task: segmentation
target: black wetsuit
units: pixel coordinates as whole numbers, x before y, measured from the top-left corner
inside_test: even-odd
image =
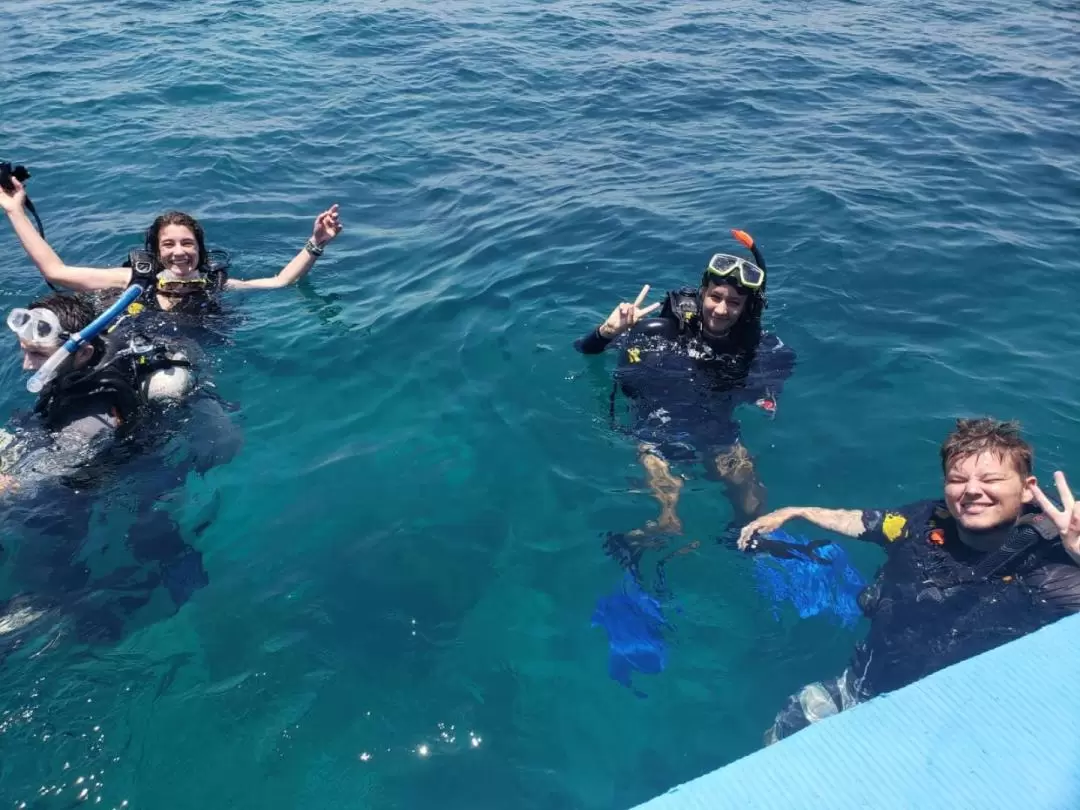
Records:
[[[756,347],[748,348],[724,339],[707,339],[691,326],[682,326],[671,305],[665,305],[659,316],[642,321],[620,340],[620,358],[615,380],[632,404],[632,434],[668,461],[693,461],[700,455],[710,459],[730,448],[741,436],[734,412],[737,404],[764,401],[774,404],[795,363],[795,353],[774,335],[765,332]],[[596,330],[575,342],[575,348],[586,354],[601,353],[611,342]]]
[[[975,550],[959,540],[956,524],[942,501],[926,500],[892,510],[864,510],[862,539],[880,544],[888,555],[874,582],[860,595],[860,603],[872,622],[866,638],[857,647],[848,670],[839,678],[822,684],[839,708],[906,686],[930,674],[1022,636],[1080,610],[1080,570],[1058,540],[1039,540],[1013,556],[1001,555],[987,563],[991,553]],[[775,739],[786,736],[810,724],[799,704],[799,696],[792,696],[773,729]],[[990,576],[979,576],[978,571],[999,564]]]
[[[226,345],[230,324],[215,294],[192,293],[183,297],[173,309],[163,311],[158,304],[155,290],[151,289],[137,300],[111,330],[124,342],[135,336],[183,353],[194,364],[198,364],[202,348]],[[103,311],[119,296],[111,291],[105,295],[98,295],[94,300],[95,309]]]
[[[219,250],[211,250],[199,272],[206,281],[202,292],[194,291],[177,298],[175,306],[165,311],[159,306],[157,281],[163,269],[155,256],[146,250],[137,249],[130,252],[123,266],[132,268],[129,284],[140,283],[143,287],[143,292],[138,301],[146,311],[169,312],[182,312],[190,314],[202,313],[217,314],[220,310],[217,298],[227,285],[229,267],[228,254]]]
[[[85,595],[90,574],[81,552],[95,503],[91,493],[134,453],[145,452],[154,439],[140,434],[150,410],[142,392],[144,376],[161,367],[154,355],[118,352],[112,342],[103,342],[89,366],[63,374],[45,387],[32,413],[17,415],[0,435],[0,472],[11,481],[2,495],[4,561],[7,593],[0,594],[0,614],[10,609],[12,596],[22,606],[30,593],[35,605],[75,605],[81,636],[114,636],[118,621],[112,610],[103,631],[100,605],[89,612]],[[113,605],[128,611],[149,600],[152,587],[162,582],[185,600],[191,593],[169,583],[173,571],[196,585],[206,583],[199,556],[182,538],[167,511],[154,509],[155,502],[170,489],[182,484],[185,473],[167,476],[140,475],[129,486],[136,499],[135,522],[128,534],[142,584],[124,584],[125,596]],[[160,569],[145,577],[147,562]]]
[[[203,348],[227,344],[230,326],[220,302],[220,295],[229,280],[227,255],[222,251],[212,251],[212,261],[208,270],[202,272],[207,282],[204,288],[175,298],[173,307],[166,310],[159,303],[157,283],[162,267],[148,251],[136,250],[131,252],[124,266],[133,268],[128,284],[141,284],[145,290],[109,330],[126,342],[134,336],[143,342],[147,340],[180,352],[194,365],[201,365]],[[96,310],[103,311],[123,293],[120,289],[87,294]]]

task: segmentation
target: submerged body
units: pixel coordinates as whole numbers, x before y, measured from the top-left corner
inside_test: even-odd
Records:
[[[1047,499],[1031,474],[1032,452],[1013,424],[984,419],[959,421],[957,429],[943,444],[941,453],[945,482],[943,499],[919,501],[896,509],[841,510],[790,506],[755,520],[743,530],[740,547],[757,549],[760,537],[793,518],[802,518],[820,527],[880,545],[888,556],[872,584],[858,596],[862,612],[871,620],[868,634],[855,650],[848,668],[837,678],[808,685],[790,698],[765,737],[771,743],[861,701],[906,686],[932,673],[1029,633],[1080,610],[1080,509],[1060,472],[1057,476],[1062,509]]]
[[[627,432],[637,440],[640,460],[647,473],[650,487],[662,508],[653,533],[680,533],[682,524],[675,513],[683,479],[672,471],[672,465],[702,462],[707,476],[723,481],[734,509],[733,524],[740,526],[762,510],[765,491],[757,477],[750,455],[741,442],[741,430],[734,413],[739,405],[751,404],[773,413],[784,384],[794,369],[795,353],[776,336],[756,328],[717,336],[702,327],[707,307],[692,288],[670,292],[657,316],[638,320],[618,341],[619,359],[614,382],[630,404],[631,420]],[[596,330],[574,344],[584,354],[598,354],[615,341]],[[646,531],[621,536],[632,545]],[[614,390],[611,415],[615,417]]]
[[[1016,639],[1080,610],[1080,571],[1058,541],[1043,540],[1009,560],[987,577],[970,574],[994,553],[975,550],[960,541],[955,524],[942,501],[922,501],[893,510],[867,510],[865,539],[883,546],[889,556],[872,583],[859,597],[861,607],[870,620],[870,630],[856,648],[849,665],[839,677],[809,685],[790,698],[767,735],[768,742],[779,740],[824,717],[881,694],[899,689],[942,669]]]
[[[163,616],[175,612],[209,581],[199,550],[192,546],[178,525],[174,514],[191,472],[201,474],[232,459],[243,443],[240,434],[219,402],[204,393],[196,393],[177,403],[151,405],[141,417],[137,427],[121,436],[107,428],[86,441],[73,442],[45,429],[39,420],[22,420],[8,435],[3,457],[3,473],[15,482],[0,497],[3,507],[3,585],[0,589],[0,617],[19,612],[26,619],[32,613],[41,615],[21,635],[61,625],[73,630],[80,641],[117,640],[130,617],[147,605],[160,591],[167,596],[160,606]],[[109,515],[120,520],[119,536],[93,544],[94,524]],[[17,636],[9,638],[0,629],[0,651],[8,649]]]
[[[229,458],[239,448],[239,438],[218,402],[205,393],[164,400],[150,397],[156,373],[189,368],[167,348],[139,336],[114,334],[95,338],[66,358],[42,391],[32,411],[16,415],[0,435],[0,498],[3,502],[5,560],[3,597],[26,616],[29,606],[64,607],[84,618],[100,611],[87,609],[88,596],[94,589],[88,564],[82,553],[92,517],[99,505],[98,493],[121,480],[125,507],[118,511],[134,516],[126,536],[141,582],[126,582],[116,603],[129,609],[146,602],[154,586],[164,582],[178,608],[206,578],[199,555],[182,537],[168,512],[156,507],[181,487],[191,468],[201,472]],[[94,319],[91,303],[74,296],[54,295],[12,312],[7,323],[19,337],[26,370],[38,369],[70,335],[80,332]],[[213,443],[210,453],[195,440],[184,453],[167,447],[172,428],[178,422],[201,433],[196,439]],[[126,469],[134,459],[145,463],[136,472]],[[115,493],[108,496],[112,506],[117,506]]]
[[[747,232],[735,230],[731,234],[754,255],[754,262],[723,252],[711,256],[697,288],[686,287],[668,294],[663,302],[643,306],[650,287],[645,285],[634,302],[620,303],[600,326],[574,343],[583,354],[598,354],[622,335],[616,383],[632,402],[633,420],[631,432],[638,440],[639,461],[646,470],[648,483],[661,508],[660,517],[644,529],[628,533],[627,539],[653,534],[681,534],[682,524],[676,512],[683,479],[672,472],[671,463],[704,457],[707,469],[725,483],[734,512],[732,526],[741,526],[763,511],[765,490],[756,476],[751,456],[741,444],[733,410],[742,401],[756,402],[773,413],[781,384],[794,368],[794,353],[773,336],[763,333],[761,319],[767,305],[765,261],[758,246]]]
[[[726,340],[708,340],[698,335],[680,333],[674,317],[663,317],[643,322],[628,334],[614,378],[632,406],[632,434],[668,463],[704,460],[707,465],[739,443],[742,434],[734,413],[739,404],[774,403],[794,366],[795,354],[774,335],[763,334],[759,345],[748,351]]]

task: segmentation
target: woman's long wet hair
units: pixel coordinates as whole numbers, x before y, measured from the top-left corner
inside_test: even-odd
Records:
[[[168,225],[179,225],[189,228],[193,233],[197,243],[199,253],[198,266],[199,273],[207,273],[209,269],[209,260],[203,228],[196,219],[185,213],[177,211],[170,211],[156,218],[146,232],[146,250],[154,256],[158,263],[162,265],[159,249],[159,238],[161,230]]]

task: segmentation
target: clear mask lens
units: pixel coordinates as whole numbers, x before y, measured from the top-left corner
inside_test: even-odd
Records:
[[[726,254],[716,254],[711,259],[707,269],[707,273],[720,277],[728,277],[734,274],[741,285],[750,289],[757,289],[763,286],[765,278],[764,271],[756,265],[744,259]]]
[[[55,313],[50,310],[43,308],[28,309],[16,308],[9,313],[7,320],[7,325],[20,339],[37,345],[48,346],[57,346],[64,340],[65,336]]]

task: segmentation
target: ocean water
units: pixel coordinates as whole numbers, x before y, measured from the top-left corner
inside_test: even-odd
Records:
[[[839,670],[860,633],[785,612],[777,622],[754,588],[750,561],[711,542],[731,514],[720,487],[690,468],[681,513],[697,553],[668,563],[668,581],[680,606],[665,673],[637,678],[644,700],[608,678],[606,639],[589,621],[596,599],[618,586],[620,570],[602,551],[603,532],[629,530],[656,515],[630,442],[607,425],[612,359],[579,356],[570,344],[648,282],[656,292],[696,280],[711,251],[734,247],[727,230],[744,227],[760,241],[772,271],[767,323],[799,356],[774,419],[749,409],[740,418],[774,505],[886,506],[938,493],[937,446],[958,415],[1018,417],[1036,446],[1040,478],[1060,468],[1080,479],[1078,336],[1080,169],[1080,16],[1073,2],[728,2],[513,0],[509,3],[210,0],[198,3],[0,1],[0,158],[24,163],[52,245],[69,264],[115,265],[158,213],[176,207],[200,218],[212,244],[231,250],[239,278],[275,273],[302,245],[316,212],[338,201],[347,230],[297,288],[228,299],[238,324],[212,355],[213,377],[247,438],[237,459],[188,482],[187,528],[206,512],[215,519],[198,540],[212,582],[176,615],[132,624],[119,642],[86,646],[61,631],[0,665],[0,807],[254,808],[624,808],[754,750],[786,694]],[[6,227],[0,230],[0,299],[9,308],[45,290]],[[0,365],[2,416],[30,404],[14,357]],[[879,553],[847,546],[867,576]]]

